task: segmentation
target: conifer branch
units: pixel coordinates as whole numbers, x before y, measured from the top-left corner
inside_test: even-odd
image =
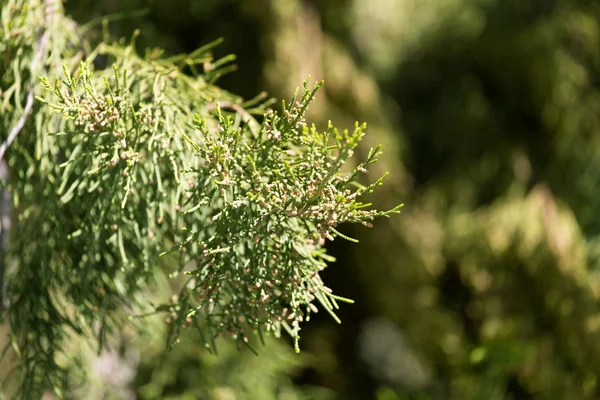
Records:
[[[10,131],[7,138],[0,146],[0,160],[1,162],[6,151],[24,127],[27,119],[32,111],[34,100],[34,82],[32,79],[28,85],[26,103],[22,115],[14,126]],[[46,27],[40,28],[43,32],[40,37],[36,42],[37,50],[31,62],[29,69],[32,77],[39,74],[39,68],[42,64],[44,55],[48,44],[50,33]],[[52,6],[51,0],[46,0],[45,5],[46,21],[49,19]],[[1,276],[4,271],[0,271]]]
[[[380,153],[376,149],[351,173],[341,172],[363,137],[366,126],[357,123],[352,131],[339,131],[330,123],[324,133],[309,125],[304,116],[322,82],[310,86],[309,80],[280,111],[269,108],[271,104],[262,95],[246,103],[211,83],[215,78],[231,70],[227,63],[232,57],[213,61],[210,45],[189,55],[166,59],[150,52],[144,59],[135,53],[133,40],[127,45],[101,43],[76,67],[73,62],[84,46],[65,28],[73,23],[60,13],[52,31],[48,28],[38,43],[33,34],[22,38],[31,42],[0,42],[1,47],[28,49],[33,58],[28,85],[30,94],[38,93],[34,133],[20,137],[5,155],[16,179],[12,189],[18,223],[12,228],[9,252],[14,266],[8,275],[6,314],[12,328],[12,345],[22,361],[19,365],[22,398],[38,396],[44,388],[52,388],[59,398],[69,390],[69,362],[64,348],[70,335],[94,337],[100,350],[118,327],[136,315],[163,314],[169,331],[167,347],[176,346],[184,329],[197,329],[212,350],[216,336],[227,336],[242,348],[254,348],[254,338],[269,333],[279,336],[282,329],[292,336],[298,352],[301,324],[322,307],[338,321],[334,311],[345,298],[333,294],[319,275],[331,260],[323,245],[337,235],[352,241],[336,229],[340,223],[359,222],[368,226],[373,219],[399,212],[399,207],[386,211],[371,210],[358,198],[382,183],[383,177],[368,187],[354,185],[359,177]],[[150,289],[154,275],[165,272],[171,276],[177,291],[168,301],[149,305],[140,294]],[[38,84],[35,74],[48,45],[52,59]],[[179,67],[200,64],[211,66],[204,72],[186,76]],[[13,7],[33,20],[41,4],[32,2],[29,9]],[[108,61],[109,68],[93,67],[99,56]],[[8,134],[5,149],[17,137],[13,127]],[[6,108],[0,108],[0,117],[10,115]],[[31,114],[34,106],[26,106],[24,116]],[[9,90],[17,90],[20,83],[15,81]],[[26,124],[19,119],[17,133]]]

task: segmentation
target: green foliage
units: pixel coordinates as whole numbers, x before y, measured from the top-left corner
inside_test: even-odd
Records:
[[[296,355],[288,344],[270,337],[265,337],[266,345],[260,348],[260,357],[250,352],[236,350],[236,343],[227,338],[217,340],[217,354],[207,352],[204,342],[196,329],[184,329],[181,334],[181,344],[170,351],[164,349],[170,325],[164,323],[164,317],[158,314],[143,319],[137,331],[125,327],[106,345],[107,349],[98,354],[94,344],[80,337],[70,344],[69,350],[77,361],[70,368],[69,380],[71,389],[70,397],[93,400],[106,399],[208,399],[212,400],[231,399],[288,399],[292,400],[311,399],[332,399],[331,392],[323,388],[293,384],[292,378],[317,360],[305,352]],[[152,292],[147,292],[146,299],[156,301],[165,301],[172,296],[171,279],[162,274],[156,274]]]
[[[282,327],[294,338],[297,352],[300,324],[318,310],[315,301],[333,316],[338,301],[349,301],[332,293],[318,275],[332,259],[324,253],[324,240],[340,236],[349,239],[335,229],[340,222],[360,222],[367,225],[376,217],[399,213],[400,206],[384,212],[370,210],[358,198],[381,185],[383,177],[364,187],[356,180],[380,155],[377,147],[354,169],[343,173],[343,167],[364,135],[365,126],[356,124],[354,132],[339,131],[330,124],[324,133],[306,125],[304,115],[320,84],[304,87],[279,114],[259,97],[246,103],[214,85],[217,78],[231,70],[227,64],[233,57],[213,60],[210,44],[188,55],[162,58],[159,50],[147,51],[143,58],[136,55],[133,41],[129,44],[103,42],[93,47],[82,38],[85,32],[63,15],[60,3],[11,0],[3,5],[0,32],[2,98],[0,138],[7,140],[10,133],[16,133],[6,155],[11,177],[4,185],[12,193],[16,221],[10,233],[8,285],[6,295],[12,347],[19,357],[20,397],[39,397],[44,388],[52,388],[57,397],[68,396],[69,354],[66,346],[73,334],[96,337],[100,350],[127,317],[166,312],[169,348],[178,342],[183,328],[194,325],[210,350],[217,335],[225,333],[242,346],[249,345],[248,332],[255,330],[260,338],[269,330],[279,336]],[[176,292],[170,301],[150,306],[143,299],[154,277],[163,270],[169,272]],[[33,92],[39,97],[35,107],[20,106]],[[39,60],[44,68],[42,79],[37,81]],[[25,124],[21,132],[14,128],[17,118]]]
[[[376,193],[378,205],[402,197],[413,206],[391,224],[377,224],[374,231],[348,230],[350,235],[361,239],[362,246],[332,246],[350,273],[335,275],[335,283],[365,308],[360,312],[344,315],[344,325],[338,328],[325,321],[303,330],[303,346],[339,363],[336,372],[315,368],[315,380],[337,388],[340,398],[367,398],[376,392],[371,386],[390,386],[381,396],[416,399],[600,399],[600,355],[598,255],[599,189],[599,61],[600,3],[575,0],[540,2],[529,0],[455,0],[447,1],[325,0],[316,2],[265,0],[256,8],[251,0],[243,2],[249,18],[259,27],[249,39],[261,43],[260,57],[256,58],[270,92],[283,95],[305,69],[327,82],[326,93],[310,111],[316,120],[333,118],[349,125],[354,118],[368,119],[370,134],[364,139],[384,143],[389,158],[373,167],[394,171],[394,178]],[[344,344],[361,342],[367,335],[360,330],[345,329],[349,321],[363,327],[373,315],[386,318],[405,339],[406,346],[388,346],[385,352],[367,354],[370,376],[366,376],[363,361],[347,355]],[[401,374],[397,366],[408,345],[423,370],[430,372],[425,380]],[[380,342],[390,343],[381,331]],[[336,344],[327,346],[323,337]]]

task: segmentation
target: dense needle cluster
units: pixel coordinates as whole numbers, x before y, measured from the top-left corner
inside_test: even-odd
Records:
[[[399,208],[386,212],[367,210],[368,205],[358,201],[357,197],[381,184],[383,177],[367,187],[357,184],[356,179],[366,166],[376,161],[379,149],[372,149],[367,159],[350,172],[343,175],[342,168],[363,136],[364,126],[356,125],[353,132],[340,132],[330,124],[324,133],[306,125],[304,114],[320,85],[310,89],[306,81],[301,99],[296,100],[297,94],[287,107],[283,106],[283,118],[271,109],[266,111],[261,129],[255,136],[251,131],[236,127],[232,116],[224,116],[217,107],[218,125],[210,129],[205,119],[197,115],[194,122],[197,131],[193,139],[185,133],[185,139],[202,162],[199,167],[185,172],[193,183],[188,190],[190,196],[183,214],[191,214],[203,210],[209,220],[202,231],[193,232],[185,241],[174,248],[182,250],[192,246],[192,252],[186,256],[194,262],[194,267],[185,273],[192,278],[176,303],[167,307],[175,314],[167,320],[173,327],[174,336],[190,322],[189,318],[202,314],[202,321],[207,320],[214,333],[224,332],[247,344],[246,328],[261,334],[262,330],[279,332],[282,327],[297,341],[301,322],[310,318],[310,314],[318,311],[317,303],[335,317],[336,300],[349,301],[331,293],[318,275],[330,259],[323,250],[325,239],[333,240],[335,236],[346,237],[335,229],[338,224],[346,222],[370,223],[373,218],[398,212]]]
[[[101,348],[114,328],[122,326],[124,316],[132,317],[144,312],[163,313],[169,329],[169,347],[177,343],[182,329],[194,326],[211,349],[220,333],[250,347],[254,331],[261,340],[264,333],[287,331],[298,345],[300,325],[321,308],[334,316],[338,301],[350,301],[333,294],[318,275],[333,259],[325,253],[324,242],[338,236],[351,240],[336,229],[340,223],[359,222],[369,226],[374,218],[399,212],[399,207],[384,212],[371,210],[357,199],[382,183],[383,177],[366,187],[356,181],[377,158],[380,149],[372,149],[366,159],[351,170],[346,164],[364,134],[365,126],[356,124],[353,131],[339,131],[330,123],[323,132],[305,122],[305,113],[321,83],[310,88],[308,82],[279,113],[261,96],[246,102],[213,85],[213,80],[229,68],[223,60],[213,61],[210,51],[215,42],[189,55],[161,58],[151,51],[143,59],[135,54],[134,45],[101,44],[78,62],[80,42],[60,27],[73,26],[58,10],[51,20],[56,30],[49,36],[48,49],[38,47],[32,34],[28,46],[13,41],[1,42],[8,54],[23,55],[12,72],[0,76],[7,87],[5,102],[18,104],[19,79],[36,50],[53,59],[45,65],[45,76],[32,82],[39,102],[27,125],[28,134],[19,136],[5,155],[15,182],[9,184],[16,212],[10,247],[11,264],[5,301],[13,335],[12,346],[23,361],[20,365],[23,397],[38,395],[44,387],[52,387],[59,396],[68,378],[68,361],[59,361],[69,333],[96,337]],[[164,272],[173,277],[173,296],[162,304],[147,304],[142,295],[152,290],[153,277]],[[12,0],[5,14],[24,9],[21,0]],[[93,68],[99,55],[113,68]],[[182,66],[194,66],[192,75],[182,73]],[[211,66],[198,74],[196,66]],[[34,1],[32,11],[44,6]]]

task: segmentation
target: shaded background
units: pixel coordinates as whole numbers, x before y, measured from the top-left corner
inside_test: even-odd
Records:
[[[127,36],[140,27],[139,47],[162,47],[170,54],[192,50],[219,37],[225,38],[216,55],[237,54],[239,70],[222,78],[220,85],[249,99],[263,90],[276,97],[287,99],[308,74],[326,83],[308,114],[320,127],[330,118],[337,126],[350,127],[357,119],[370,125],[362,151],[380,142],[385,152],[371,177],[390,170],[388,182],[371,200],[380,210],[405,202],[404,214],[377,222],[374,228],[344,226],[339,230],[360,240],[359,245],[337,240],[329,249],[339,260],[324,272],[324,280],[338,294],[357,301],[340,309],[341,326],[322,313],[302,328],[301,357],[292,356],[289,346],[271,342],[258,357],[227,350],[216,358],[191,341],[185,342],[169,357],[161,350],[161,342],[123,343],[120,354],[105,353],[94,365],[98,388],[114,387],[97,398],[135,398],[279,399],[320,398],[395,400],[407,399],[600,399],[600,277],[600,24],[600,3],[572,0],[202,0],[109,1],[68,0],[65,9],[81,24],[117,12],[108,29],[114,37]]]

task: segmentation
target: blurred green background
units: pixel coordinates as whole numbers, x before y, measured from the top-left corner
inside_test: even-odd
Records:
[[[359,245],[339,240],[329,246],[337,261],[324,272],[324,280],[337,294],[356,300],[356,304],[342,306],[339,326],[327,314],[319,314],[303,327],[300,356],[294,356],[288,344],[272,342],[256,356],[227,348],[216,358],[191,339],[167,357],[157,339],[123,342],[120,353],[106,353],[89,367],[97,376],[80,398],[322,399],[600,399],[600,331],[600,2],[575,0],[109,0],[67,0],[65,9],[81,24],[112,14],[108,32],[115,37],[127,36],[140,27],[139,47],[163,47],[168,54],[190,51],[221,36],[226,40],[215,52],[219,56],[236,53],[238,70],[219,81],[224,88],[249,98],[264,90],[272,96],[288,99],[307,74],[326,83],[310,110],[310,119],[322,127],[328,119],[348,128],[358,119],[370,125],[362,151],[380,142],[385,152],[371,176],[390,170],[388,182],[371,200],[380,210],[405,202],[403,215],[376,222],[374,229],[344,226],[339,230],[360,240]]]

